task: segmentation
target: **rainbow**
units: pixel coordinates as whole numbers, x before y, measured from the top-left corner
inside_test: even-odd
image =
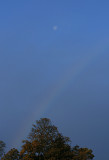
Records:
[[[28,119],[29,120],[24,120],[26,121],[22,123],[21,127],[20,132],[18,132],[16,136],[13,140],[13,144],[16,144],[13,146],[19,148],[20,143],[21,144],[21,140],[24,139],[24,135],[26,136],[29,134],[26,132],[30,131],[30,127],[31,129],[32,124],[35,120],[40,118],[43,114],[46,111],[50,108],[52,107],[53,102],[55,102],[56,98],[59,97],[59,96],[69,84],[72,80],[74,81],[80,73],[82,73],[83,70],[90,64],[93,59],[94,58],[99,55],[102,51],[99,46],[98,48],[96,48],[95,52],[92,53],[94,54],[88,54],[82,58],[79,62],[74,65],[70,66],[66,72],[58,83],[54,89],[53,88],[41,103],[40,103],[38,108],[34,111],[33,111],[31,115]],[[20,142],[18,142],[19,140]]]

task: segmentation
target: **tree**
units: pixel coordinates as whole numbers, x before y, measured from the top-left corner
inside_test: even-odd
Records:
[[[17,149],[14,148],[12,149],[8,152],[6,152],[8,153],[4,155],[1,160],[16,160],[20,159],[19,152]]]
[[[0,141],[0,156],[1,158],[4,153],[5,146],[6,146],[4,142],[2,141]]]
[[[27,139],[23,141],[23,146],[22,144],[20,154],[18,150],[14,148],[12,149],[6,154],[2,157],[2,160],[44,160],[92,160],[94,156],[92,153],[92,150],[91,150],[87,148],[80,148],[79,146],[71,147],[71,142],[69,138],[62,135],[58,130],[56,126],[52,125],[50,119],[46,118],[42,118],[34,124],[29,135]],[[2,154],[0,155],[3,155],[4,150],[3,150],[5,146],[3,142],[1,141],[2,142],[1,145],[2,150],[1,151]]]
[[[79,146],[75,146],[75,148],[74,146],[72,152],[73,156],[73,160],[92,160],[94,157],[93,153],[92,155],[92,150],[91,150],[87,148],[79,148]]]
[[[52,144],[51,147],[47,153],[47,156],[45,157],[47,157],[51,160],[51,159],[56,160],[60,159],[61,160],[71,160],[72,156],[71,147],[69,144],[70,140],[68,137],[65,137],[60,134],[59,135]]]
[[[52,125],[50,119],[46,118],[42,118],[38,121],[36,121],[36,123],[33,127],[29,135],[28,140],[23,141],[24,145],[23,144],[22,149],[20,153],[22,157],[23,156],[24,157],[28,155],[31,158],[36,157],[36,160],[39,156],[39,159],[47,159],[47,160],[55,158],[53,159],[56,160],[60,158],[58,157],[62,157],[60,159],[64,160],[65,156],[66,156],[71,153],[71,148],[69,144],[70,140],[68,137],[64,137],[61,133],[60,134],[56,126]]]

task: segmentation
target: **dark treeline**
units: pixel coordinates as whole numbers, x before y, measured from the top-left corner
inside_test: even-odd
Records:
[[[51,123],[50,119],[46,118],[41,118],[38,122],[37,120],[35,125],[34,123],[33,126],[29,135],[26,140],[23,140],[22,143],[21,149],[19,152],[17,149],[13,148],[9,151],[6,153],[4,152],[5,148],[5,143],[2,141],[0,141],[0,154],[1,160],[91,160],[95,157],[94,156],[91,149],[85,148],[81,148],[78,146],[76,146],[72,147],[71,144],[70,138],[68,137],[63,136],[58,130],[56,126],[55,126]]]

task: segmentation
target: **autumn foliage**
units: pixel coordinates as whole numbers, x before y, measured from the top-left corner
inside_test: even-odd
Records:
[[[79,146],[71,147],[71,142],[69,138],[64,136],[60,133],[59,132],[56,126],[52,125],[50,119],[46,118],[42,118],[38,121],[36,121],[36,124],[34,124],[29,135],[27,139],[22,141],[23,143],[22,147],[21,145],[21,149],[19,152],[18,150],[14,148],[9,151],[5,154],[2,153],[2,160],[43,160],[92,160],[94,157],[93,153],[92,155],[92,150],[91,150],[87,148],[80,148]]]

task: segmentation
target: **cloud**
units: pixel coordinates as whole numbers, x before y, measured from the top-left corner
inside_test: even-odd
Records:
[[[53,25],[53,29],[55,32],[58,28],[59,27],[55,25],[54,27]]]

